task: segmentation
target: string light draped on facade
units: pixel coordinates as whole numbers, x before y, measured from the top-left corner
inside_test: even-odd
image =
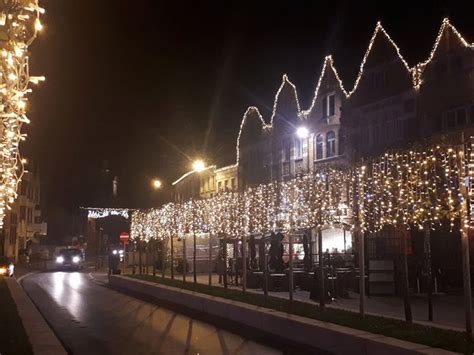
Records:
[[[168,204],[158,209],[136,211],[132,213],[131,228],[132,237],[147,240],[154,238],[164,239],[174,235],[182,237],[194,233],[199,234],[203,233],[222,234],[237,236],[267,233],[278,230],[288,231],[341,223],[344,218],[343,211],[347,210],[347,188],[349,180],[342,170],[333,168],[323,168],[319,173],[302,176],[287,182],[266,184],[250,188],[244,192],[227,192],[221,193],[212,198],[200,200],[193,200],[180,204]]]
[[[462,190],[463,183],[470,180],[471,153],[458,147],[438,146],[387,153],[355,167],[336,168],[321,166],[316,173],[299,176],[287,182],[274,182],[250,188],[243,192],[225,192],[208,199],[190,201],[180,204],[167,204],[160,208],[132,212],[131,237],[147,240],[154,238],[165,239],[174,236],[184,237],[193,233],[225,234],[229,236],[264,234],[275,231],[289,232],[318,227],[323,228],[355,223],[355,218],[359,219],[361,231],[376,232],[389,225],[399,228],[423,228],[427,223],[433,230],[443,223],[449,223],[452,230],[456,220],[463,220],[464,227],[470,224],[469,215],[462,213],[466,203]],[[358,213],[354,217],[350,211],[354,205],[358,205]]]
[[[23,123],[29,123],[26,113],[27,104],[27,94],[31,92],[28,84],[43,81],[45,77],[34,77],[29,75],[28,48],[42,28],[39,15],[45,12],[38,5],[38,1],[32,0],[5,0],[0,5],[0,115],[2,122],[0,131],[0,226],[3,225],[5,211],[14,201],[17,196],[17,189],[22,177],[24,170],[23,162],[19,153],[19,143],[26,138],[26,134],[22,134],[21,130]]]
[[[415,226],[421,229],[426,222],[433,229],[440,225],[443,221],[449,221],[451,228],[454,227],[454,221],[461,218],[462,203],[465,202],[461,192],[461,187],[464,182],[465,165],[470,162],[464,160],[464,151],[448,147],[437,146],[429,149],[387,153],[358,168],[355,174],[358,178],[359,193],[356,197],[361,212],[360,216],[363,229],[370,232],[378,231],[385,225],[393,225],[399,227]]]

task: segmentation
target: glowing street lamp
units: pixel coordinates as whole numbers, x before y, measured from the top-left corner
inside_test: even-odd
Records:
[[[199,159],[198,159],[194,161],[192,165],[194,171],[199,172],[201,172],[206,169],[205,162],[203,160]]]
[[[309,132],[308,128],[302,126],[298,128],[296,132],[297,136],[302,139],[307,138],[309,136]]]
[[[152,187],[156,190],[160,189],[162,186],[162,181],[158,179],[153,179],[152,182]]]

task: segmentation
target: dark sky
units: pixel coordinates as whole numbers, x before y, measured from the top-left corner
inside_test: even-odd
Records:
[[[32,74],[46,76],[48,80],[35,90],[29,107],[32,123],[27,129],[30,138],[23,149],[40,163],[44,185],[43,196],[49,205],[73,207],[95,203],[91,187],[102,161],[106,159],[119,176],[123,203],[131,207],[149,206],[161,200],[149,190],[149,179],[159,175],[168,185],[188,169],[192,157],[201,156],[218,165],[234,163],[236,138],[243,113],[248,105],[257,105],[266,116],[270,114],[274,96],[285,72],[296,85],[304,109],[309,106],[325,54],[332,54],[346,86],[351,87],[377,20],[381,20],[385,28],[401,48],[410,65],[427,57],[443,18],[447,16],[469,41],[474,41],[474,25],[468,1],[437,1],[423,2],[381,1],[372,3],[356,1],[239,1],[83,0],[43,0],[45,30],[31,48]]]

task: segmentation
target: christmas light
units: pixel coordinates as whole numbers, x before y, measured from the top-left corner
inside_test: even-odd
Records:
[[[21,133],[22,123],[30,123],[25,114],[26,106],[26,95],[32,91],[27,87],[30,82],[35,84],[44,80],[44,77],[29,77],[29,63],[27,52],[29,45],[33,42],[42,26],[39,19],[44,10],[38,6],[38,0],[23,1],[5,0],[1,10],[0,33],[4,40],[0,42],[1,49],[0,64],[0,116],[3,127],[0,139],[0,226],[3,226],[4,213],[14,201],[17,196],[17,188],[24,172],[24,165],[19,153],[19,143],[27,137]]]
[[[126,219],[130,218],[129,217],[129,209],[115,208],[81,208],[83,209],[87,209],[88,213],[88,218],[97,219],[103,218],[111,216],[120,216]]]

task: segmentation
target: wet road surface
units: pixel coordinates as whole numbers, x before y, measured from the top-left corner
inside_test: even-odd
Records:
[[[280,351],[242,337],[212,325],[137,299],[115,291],[94,282],[89,278],[87,273],[75,272],[49,272],[30,275],[22,280],[23,286],[70,353],[75,354],[199,354],[279,354]]]

